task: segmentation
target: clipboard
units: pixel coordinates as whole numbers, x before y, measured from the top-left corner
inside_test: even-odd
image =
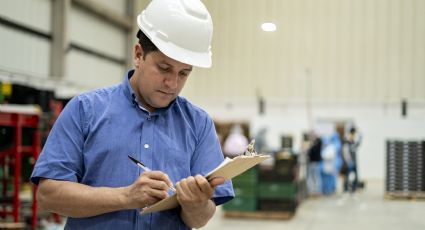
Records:
[[[224,161],[212,171],[208,173],[205,177],[209,180],[216,177],[222,177],[227,180],[237,176],[249,169],[271,157],[268,155],[259,155],[255,154],[253,155],[241,155],[231,159],[226,157]],[[139,213],[142,215],[154,212],[166,210],[175,208],[179,206],[176,196],[176,194],[162,200],[151,206],[145,208]]]

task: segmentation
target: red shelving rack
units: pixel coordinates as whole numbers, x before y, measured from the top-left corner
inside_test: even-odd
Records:
[[[14,130],[14,136],[12,144],[10,148],[0,151],[0,167],[4,167],[8,164],[9,166],[14,168],[13,189],[13,195],[10,200],[12,204],[12,211],[7,210],[5,206],[0,207],[0,216],[4,218],[9,215],[12,215],[15,223],[19,222],[21,207],[21,202],[19,198],[21,183],[22,157],[32,157],[35,163],[41,150],[40,133],[38,129],[40,117],[38,113],[16,112],[14,111],[0,110],[0,126],[12,127]],[[36,186],[32,185],[31,228],[36,230],[37,222],[37,213]],[[24,146],[22,143],[23,128],[34,128],[32,144],[29,146]],[[3,187],[3,191],[1,191],[3,198],[7,197],[7,179],[4,174],[2,179]]]

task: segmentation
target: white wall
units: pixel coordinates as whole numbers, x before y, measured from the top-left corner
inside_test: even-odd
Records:
[[[69,27],[69,36],[70,42],[119,60],[125,60],[126,56],[126,34],[124,30],[76,6],[72,6],[70,10]],[[58,97],[70,97],[87,90],[97,88],[114,85],[121,82],[126,69],[123,65],[109,60],[90,55],[72,48],[67,54],[66,66],[67,65],[64,80],[80,87],[76,90],[65,87],[60,87],[55,90]],[[125,1],[117,1],[108,2],[105,6],[117,11],[119,13],[123,13],[125,6]]]
[[[73,6],[70,11],[69,26],[69,38],[71,42],[76,43],[95,50],[101,53],[107,54],[116,58],[124,59],[126,54],[125,50],[126,40],[126,35],[123,29],[121,29],[116,26],[111,24],[103,19],[97,17],[78,7]]]
[[[85,86],[90,89],[114,85],[122,81],[125,71],[124,67],[113,62],[88,55],[79,51],[72,50],[68,53],[67,60],[67,71],[65,80],[72,82],[76,84]],[[60,96],[64,97],[66,94],[66,92],[57,92],[63,94]]]
[[[27,34],[5,26],[0,24],[0,70],[7,73],[10,72],[17,72],[28,75],[33,75],[39,78],[47,78],[49,73],[50,55],[50,41],[44,38],[36,37]],[[2,0],[0,3],[0,16],[5,19],[46,33],[50,33],[51,5],[51,1],[45,0]]]
[[[50,44],[49,40],[43,38],[31,36],[27,34],[0,25],[0,37],[2,42],[0,42],[0,69],[3,72],[17,72],[36,76],[40,78],[47,78],[49,74],[50,58]]]
[[[425,102],[425,33],[425,1],[421,0],[271,0],[264,1],[254,0],[204,0],[213,17],[214,31],[212,48],[213,54],[213,65],[211,69],[199,70],[188,83],[185,93],[194,97],[203,96],[213,99],[222,100],[231,97],[253,97],[258,92],[267,97],[275,97],[287,102],[304,98],[307,87],[311,87],[314,98],[324,102],[398,102],[402,97],[414,101]],[[261,32],[260,23],[270,21],[277,23],[277,31],[272,33]],[[311,77],[312,85],[305,84],[305,75]]]
[[[0,0],[0,15],[3,17],[18,23],[47,33],[51,31],[51,0]]]
[[[51,40],[29,34],[0,24],[0,79],[37,88],[55,89],[57,96],[62,97],[70,97],[82,92],[95,88],[112,85],[120,82],[127,68],[122,64],[69,48],[67,54],[65,75],[58,81],[50,77],[50,70]],[[86,10],[71,4],[68,22],[68,34],[70,42],[105,55],[115,59],[125,61],[126,55],[126,31],[98,17]],[[52,6],[52,0],[1,0],[0,5],[0,16],[6,20],[43,33],[51,34]],[[123,16],[126,12],[126,0],[101,1],[97,0],[97,2]]]

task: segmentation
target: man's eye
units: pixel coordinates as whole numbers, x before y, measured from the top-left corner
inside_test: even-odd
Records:
[[[158,66],[159,69],[163,72],[168,72],[169,70],[169,68],[168,67]]]
[[[188,76],[188,73],[184,72],[180,72],[180,76],[184,77]]]

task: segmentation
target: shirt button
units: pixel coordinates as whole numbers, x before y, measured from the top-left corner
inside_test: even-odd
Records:
[[[147,149],[149,148],[149,144],[144,144],[144,148]]]

